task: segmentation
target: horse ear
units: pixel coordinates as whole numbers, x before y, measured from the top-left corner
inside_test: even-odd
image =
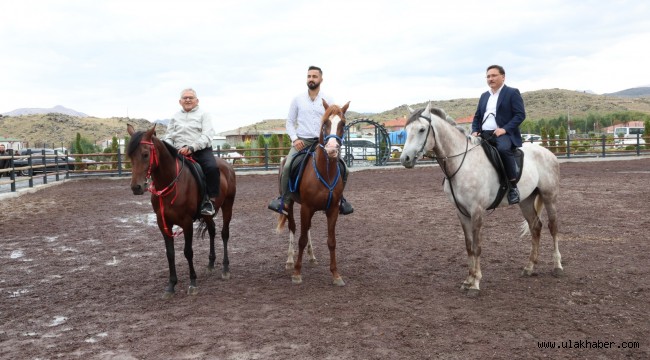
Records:
[[[156,136],[155,127],[155,123],[154,126],[146,132],[145,137],[146,139],[150,139],[154,136]]]
[[[344,114],[345,114],[349,106],[350,102],[349,100],[341,109],[343,113]]]
[[[428,102],[426,107],[424,111],[426,113],[431,113],[431,102]]]
[[[322,102],[325,109],[326,111],[329,107],[329,106],[325,99],[323,97]]]
[[[411,114],[415,112],[416,111],[412,108],[411,107],[410,105],[407,105],[407,110],[408,108],[409,113],[411,113]]]
[[[135,129],[134,128],[131,124],[127,124],[127,132],[129,135],[133,135],[135,133]]]

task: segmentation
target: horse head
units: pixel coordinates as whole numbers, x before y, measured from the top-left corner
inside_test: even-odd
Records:
[[[323,99],[323,105],[325,109],[321,124],[321,130],[319,138],[319,142],[323,147],[329,158],[334,159],[339,157],[341,144],[346,121],[345,114],[349,106],[349,101],[342,107],[335,105],[330,105]]]
[[[407,136],[400,159],[401,164],[407,168],[411,168],[415,166],[417,160],[422,158],[425,153],[432,150],[435,146],[435,137],[432,130],[432,118],[437,115],[432,115],[430,102],[424,109],[414,110],[409,106],[408,108],[410,115],[405,125],[405,129]]]
[[[148,184],[148,179],[151,175],[151,173],[157,165],[158,159],[152,140],[155,136],[155,123],[152,128],[145,132],[141,131],[136,132],[133,126],[128,123],[127,131],[131,137],[127,149],[127,156],[130,158],[132,167],[131,186],[134,195],[142,195],[147,188]]]

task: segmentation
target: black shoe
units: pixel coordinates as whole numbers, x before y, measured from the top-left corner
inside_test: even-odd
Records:
[[[215,210],[213,205],[211,201],[209,200],[205,201],[204,202],[201,209],[201,215],[204,215],[211,216],[215,214]]]
[[[508,201],[510,205],[519,203],[520,201],[519,193],[518,188],[514,187],[515,188],[511,188],[508,194]]]
[[[340,207],[340,214],[345,215],[347,215],[353,213],[354,210],[351,204],[344,199],[346,198],[341,198]]]
[[[268,206],[268,210],[269,209],[284,215],[288,215],[288,212],[283,203],[282,197],[278,197],[270,202]]]

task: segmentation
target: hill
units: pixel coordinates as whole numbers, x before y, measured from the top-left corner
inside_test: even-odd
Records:
[[[146,130],[154,125],[147,120],[143,119],[117,118],[119,117],[110,118],[80,117],[56,113],[36,114],[17,116],[6,116],[0,117],[0,137],[11,138],[17,138],[27,142],[33,147],[44,142],[49,147],[67,147],[76,137],[77,133],[90,141],[98,144],[117,135],[118,140],[127,136],[127,123],[134,125],[137,130]],[[158,124],[156,127],[158,135],[165,134],[166,126]]]
[[[554,118],[569,113],[571,117],[583,117],[589,114],[607,114],[624,111],[638,111],[650,114],[650,87],[647,91],[639,90],[636,94],[643,94],[644,97],[632,98],[622,95],[601,95],[585,92],[555,89],[540,90],[522,93],[526,108],[527,119],[533,121]],[[451,116],[456,119],[462,118],[474,115],[478,101],[478,97],[437,101],[431,101],[432,106],[442,108]],[[348,120],[366,118],[380,123],[402,117],[408,117],[409,113],[406,104],[377,114],[362,114],[352,111],[348,111],[347,116]],[[260,130],[273,129],[285,126],[285,119],[278,120],[267,120],[241,128],[242,132],[254,129]],[[426,107],[426,102],[409,105],[414,109]]]
[[[17,116],[0,116],[0,137],[22,139],[32,144],[45,142],[65,146],[75,138],[77,133],[91,141],[99,143],[115,136],[122,139],[126,134],[126,124],[131,123],[139,130],[145,130],[154,124],[144,119],[134,119],[119,117],[105,119],[85,116],[75,116],[52,112],[47,114],[36,114]],[[553,118],[569,113],[571,117],[584,117],[590,114],[602,115],[627,111],[637,111],[650,114],[650,88],[635,88],[607,95],[599,95],[587,92],[554,89],[540,90],[522,93],[526,105],[527,119],[534,121]],[[473,116],[479,97],[475,98],[457,99],[431,102],[433,106],[442,108],[455,119]],[[377,114],[362,114],[352,111],[346,113],[349,120],[365,118],[382,123],[388,120],[408,116],[407,105],[402,105]],[[230,132],[262,131],[266,130],[283,129],[285,125],[285,119],[271,119],[229,131]],[[156,126],[159,135],[165,134],[166,125],[160,121]],[[425,107],[425,102],[410,105],[415,109]],[[637,97],[628,97],[632,93],[640,95]]]
[[[78,117],[89,117],[86,114],[70,109],[64,107],[60,105],[50,108],[22,108],[11,111],[12,112],[2,113],[3,116],[15,116],[28,115],[39,114],[56,113]]]

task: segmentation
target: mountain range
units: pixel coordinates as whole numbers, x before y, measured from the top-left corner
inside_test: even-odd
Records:
[[[152,122],[145,119],[137,119],[120,117],[106,118],[97,118],[59,105],[52,108],[23,108],[0,114],[0,138],[14,138],[34,144],[41,141],[58,145],[72,142],[78,132],[87,139],[99,143],[116,136],[122,139],[126,134],[126,124],[131,123],[140,131],[152,126]],[[522,93],[526,107],[527,118],[533,121],[545,118],[547,119],[569,114],[573,117],[585,116],[589,114],[605,114],[628,111],[637,111],[650,114],[650,87],[639,87],[608,94],[598,95],[588,91],[575,91],[559,89],[536,90]],[[438,101],[431,101],[432,106],[442,108],[455,119],[465,118],[474,114],[478,98],[468,98]],[[408,116],[407,104],[379,113],[371,114],[348,111],[346,115],[349,120],[363,118],[382,123],[386,121]],[[284,127],[285,119],[270,119],[229,131],[239,132],[273,130]],[[168,120],[155,120],[159,136],[165,133]],[[409,105],[416,109],[426,106],[426,102]]]

